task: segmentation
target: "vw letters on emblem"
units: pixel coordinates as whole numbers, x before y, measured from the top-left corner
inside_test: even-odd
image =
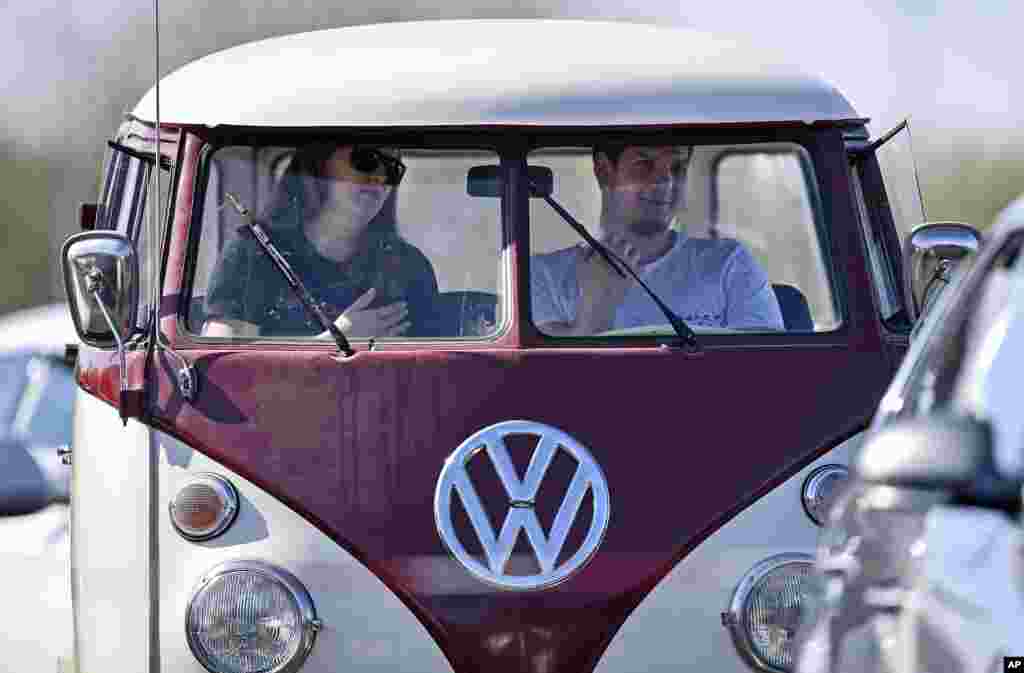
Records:
[[[567,434],[555,428],[535,422],[518,420],[499,423],[477,432],[462,443],[447,459],[440,475],[435,495],[435,516],[441,538],[458,561],[477,578],[505,589],[528,590],[550,587],[564,580],[586,564],[602,541],[610,518],[610,503],[608,486],[602,471],[587,449]],[[575,459],[577,467],[558,508],[549,534],[545,533],[535,510],[536,497],[547,472],[560,449]],[[489,459],[508,497],[508,509],[500,531],[496,535],[467,469],[470,460],[485,457]],[[486,566],[468,552],[456,533],[453,517],[453,493],[457,493],[486,559]],[[556,564],[588,492],[592,498],[593,512],[589,528],[580,547],[560,564]],[[541,572],[531,575],[509,574],[506,569],[521,530],[524,534]],[[521,480],[512,461],[505,439],[512,435],[536,436],[537,442],[524,476]]]

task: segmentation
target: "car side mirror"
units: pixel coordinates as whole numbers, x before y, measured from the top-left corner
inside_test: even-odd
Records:
[[[75,327],[81,341],[96,347],[109,349],[120,345],[132,333],[139,302],[139,272],[137,256],[130,240],[121,234],[111,231],[89,231],[73,235],[66,240],[61,252],[66,293]]]
[[[953,271],[962,259],[979,249],[982,239],[980,233],[973,227],[967,224],[954,222],[936,222],[919,225],[908,237],[904,246],[904,290],[907,315],[914,322],[924,313],[948,282]]]

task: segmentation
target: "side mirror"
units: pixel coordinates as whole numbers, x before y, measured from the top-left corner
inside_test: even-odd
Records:
[[[914,322],[918,319],[948,282],[953,271],[960,260],[979,249],[982,240],[979,232],[969,225],[955,222],[936,222],[919,225],[908,237],[904,246],[904,292],[908,317]]]
[[[66,292],[73,321],[80,339],[87,344],[101,348],[112,348],[119,345],[133,330],[139,302],[139,273],[137,256],[130,240],[121,234],[110,231],[90,231],[73,235],[66,240],[61,253]]]
[[[485,197],[496,198],[502,196],[504,185],[504,174],[499,165],[480,165],[471,167],[467,175],[467,193],[473,197]],[[531,184],[530,197],[539,198],[552,195],[554,178],[552,170],[546,166],[530,165],[527,170]]]

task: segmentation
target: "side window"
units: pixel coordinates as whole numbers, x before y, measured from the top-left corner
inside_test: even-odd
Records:
[[[806,299],[814,331],[829,331],[837,328],[841,322],[831,289],[830,275],[823,251],[829,249],[820,218],[816,184],[810,162],[802,148],[792,147],[777,149],[726,151],[715,162],[714,184],[715,194],[711,234],[744,241],[768,274],[785,312],[796,291]]]
[[[107,174],[96,222],[97,228],[115,230],[131,239],[135,244],[138,256],[140,275],[140,303],[137,325],[143,327],[148,315],[152,299],[152,283],[159,270],[159,263],[153,259],[149,249],[150,239],[152,199],[150,193],[150,181],[152,177],[152,162],[113,148],[107,160]],[[167,167],[163,165],[161,172],[159,203],[156,215],[158,229],[163,227],[170,188],[171,174]]]
[[[905,127],[894,134],[872,153],[858,157],[852,162],[851,173],[854,179],[855,197],[866,241],[880,304],[881,316],[891,329],[908,332],[912,326],[903,318],[903,248],[909,234],[926,220],[910,144],[909,128]]]
[[[148,184],[151,163],[112,148],[109,155],[107,175],[104,189],[97,215],[97,228],[115,230],[135,240],[142,218],[145,191]]]
[[[12,436],[30,438],[33,442],[57,445],[71,441],[72,431],[73,404],[76,387],[71,369],[55,361],[39,357],[30,361],[26,369],[28,380],[11,424]]]
[[[467,192],[467,176],[472,166],[499,164],[497,154],[485,150],[405,148],[384,146],[322,144],[293,147],[228,146],[215,149],[207,156],[198,248],[186,325],[190,331],[207,337],[303,339],[328,337],[250,233],[227,196],[232,195],[249,209],[324,313],[351,340],[367,339],[494,338],[506,320],[506,284],[500,198],[472,198]]]
[[[852,166],[851,171],[855,202],[862,230],[867,245],[870,267],[879,302],[882,320],[888,321],[895,317],[902,308],[902,292],[900,288],[900,280],[894,267],[892,254],[900,254],[897,252],[888,254],[881,231],[881,225],[875,222],[867,206],[861,178],[856,166]]]
[[[914,228],[926,221],[925,213],[917,177],[917,173],[911,146],[909,126],[877,149],[875,153],[884,186],[889,207],[901,250],[906,238]]]

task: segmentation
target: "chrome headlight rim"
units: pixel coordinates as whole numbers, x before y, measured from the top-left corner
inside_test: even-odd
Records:
[[[823,493],[823,488],[832,476],[841,476],[848,482],[850,478],[850,471],[847,466],[839,464],[827,464],[815,468],[806,478],[801,489],[801,501],[805,512],[812,522],[823,528],[828,522],[829,511],[834,503],[837,494],[833,494],[831,498],[827,499],[828,493]],[[836,488],[842,488],[842,484]]]
[[[758,653],[743,623],[743,609],[752,591],[762,579],[774,571],[788,565],[806,565],[813,569],[815,559],[811,554],[800,552],[786,552],[768,557],[755,564],[741,579],[733,593],[725,620],[737,650],[743,659],[754,669],[774,673],[791,673],[784,669],[774,666],[763,660]]]
[[[187,480],[180,484],[177,490],[168,503],[168,514],[173,527],[177,533],[187,540],[193,542],[201,542],[213,539],[224,533],[236,521],[240,508],[240,496],[235,486],[226,478],[218,474],[210,472],[201,472],[190,476]],[[213,529],[205,533],[195,533],[182,528],[177,522],[174,511],[177,495],[190,485],[204,484],[212,488],[221,498],[225,505],[225,514]]]
[[[196,659],[209,673],[224,673],[222,669],[216,668],[213,661],[205,654],[192,629],[192,614],[196,599],[209,583],[228,574],[236,572],[245,572],[261,574],[279,582],[286,590],[298,608],[302,622],[302,634],[299,645],[294,656],[276,668],[269,669],[266,673],[294,673],[301,667],[312,650],[317,634],[322,629],[322,623],[317,616],[312,598],[305,586],[290,572],[276,565],[257,559],[235,559],[220,563],[209,570],[202,576],[190,594],[185,612],[185,632],[189,648]]]

